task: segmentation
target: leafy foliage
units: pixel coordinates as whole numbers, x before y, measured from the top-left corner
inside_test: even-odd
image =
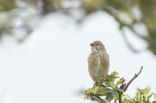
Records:
[[[156,94],[152,93],[150,93],[150,88],[146,88],[144,89],[137,89],[137,91],[134,97],[133,98],[129,98],[129,96],[125,96],[125,99],[126,103],[156,103]]]
[[[103,97],[104,96],[107,100],[111,102],[113,100],[119,101],[119,94],[122,93],[122,95],[121,99],[123,102],[124,103],[156,103],[156,94],[152,93],[151,93],[149,88],[141,89],[137,89],[137,91],[134,97],[132,97],[132,98],[128,96],[128,95],[124,93],[124,89],[123,87],[125,84],[125,79],[123,78],[119,79],[118,73],[117,72],[113,72],[109,75],[106,75],[106,77],[100,80],[98,84],[99,85],[94,85],[94,86],[85,91],[85,99],[89,99],[90,95],[94,95]]]
[[[112,101],[113,99],[117,99],[118,93],[119,92],[123,92],[123,90],[121,90],[119,86],[124,83],[125,80],[123,79],[121,79],[117,81],[115,80],[119,78],[119,77],[117,72],[112,72],[111,75],[106,75],[105,78],[100,80],[97,86],[96,85],[91,88],[90,88],[86,91],[85,92],[86,97],[88,98],[88,95],[92,94],[100,96],[106,96],[106,98],[108,101]]]
[[[0,0],[0,11],[8,11],[13,9],[16,8],[15,0]],[[11,5],[10,6],[10,4],[11,4]]]

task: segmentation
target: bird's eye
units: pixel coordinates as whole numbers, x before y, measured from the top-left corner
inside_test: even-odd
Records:
[[[95,45],[100,45],[98,43]]]

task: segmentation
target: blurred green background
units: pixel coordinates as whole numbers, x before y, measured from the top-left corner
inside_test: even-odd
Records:
[[[47,14],[51,13],[55,13],[59,12],[69,16],[73,18],[77,23],[81,23],[82,22],[90,15],[98,11],[102,11],[107,13],[113,17],[119,25],[119,28],[124,39],[125,43],[133,51],[137,53],[142,51],[146,49],[150,50],[153,54],[156,54],[156,1],[154,0],[100,0],[0,0],[0,36],[2,40],[4,36],[10,36],[14,38],[18,41],[21,42],[25,40],[34,29],[34,25],[36,24],[35,20],[40,20],[40,19],[45,17]],[[126,30],[128,30],[133,33],[130,35],[134,35],[142,40],[147,44],[147,47],[142,50],[138,49],[133,45],[129,42],[129,38],[127,37]]]

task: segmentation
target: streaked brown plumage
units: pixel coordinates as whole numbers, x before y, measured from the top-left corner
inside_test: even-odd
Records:
[[[93,41],[95,42],[91,43],[91,47],[92,51],[88,57],[88,63],[89,73],[91,77],[95,83],[99,83],[97,82],[102,78],[104,78],[104,74],[105,76],[108,72],[109,68],[109,55],[108,55],[104,46],[102,42],[100,41]]]

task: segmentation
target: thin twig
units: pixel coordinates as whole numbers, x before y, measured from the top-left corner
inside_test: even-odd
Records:
[[[142,72],[143,66],[142,66],[139,72],[135,74],[133,78],[126,84],[122,84],[120,87],[120,89],[121,89],[125,92],[129,86],[140,74]],[[119,98],[119,103],[122,103],[123,102],[122,99],[123,92],[118,92]]]
[[[99,103],[109,103],[107,100],[103,99],[98,96],[94,95],[90,95],[90,98],[97,101]]]
[[[142,72],[143,66],[140,68],[140,71],[134,75],[134,76],[127,84],[124,88],[124,93],[126,91],[129,86],[140,74]]]

